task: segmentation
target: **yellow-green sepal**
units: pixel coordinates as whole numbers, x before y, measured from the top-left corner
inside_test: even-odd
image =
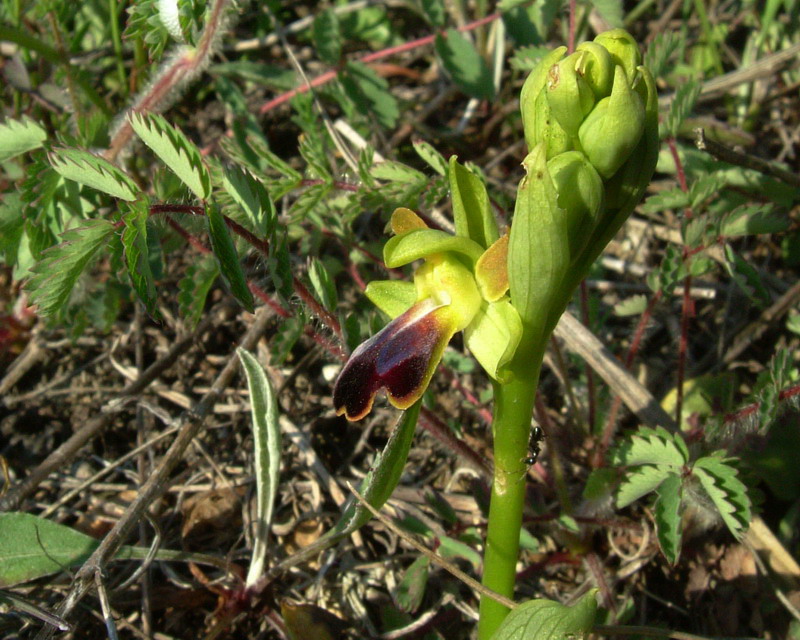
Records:
[[[495,302],[482,305],[478,312],[464,332],[466,345],[486,372],[494,379],[504,383],[510,381],[512,374],[506,365],[512,360],[522,336],[522,322],[518,313],[506,297]]]
[[[496,221],[492,212],[487,190],[481,178],[459,163],[456,156],[451,156],[449,162],[448,173],[456,234],[469,238],[484,248],[496,241],[499,235]]]
[[[414,282],[395,280],[372,281],[366,286],[365,294],[372,303],[388,316],[393,319],[406,312],[417,300],[417,290]]]

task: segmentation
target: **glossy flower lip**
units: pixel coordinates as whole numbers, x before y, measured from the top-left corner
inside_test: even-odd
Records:
[[[390,403],[398,409],[405,410],[415,403],[424,393],[448,343],[457,330],[456,320],[449,311],[448,306],[439,306],[429,298],[420,301],[386,325],[381,331],[358,347],[343,368],[335,384],[333,395],[334,407],[337,415],[343,415],[350,421],[360,420],[370,412],[377,392],[385,388]]]

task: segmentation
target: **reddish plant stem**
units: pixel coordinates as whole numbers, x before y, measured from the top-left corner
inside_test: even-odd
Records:
[[[646,308],[640,317],[624,361],[625,368],[630,369],[637,354],[646,329],[656,305],[660,300],[663,294],[663,290],[658,290],[651,297]],[[621,396],[615,396],[610,407],[600,444],[595,453],[592,460],[592,467],[598,468],[604,465],[606,452],[616,431],[618,413],[622,404]]]
[[[685,371],[687,355],[688,337],[688,330],[691,318],[694,316],[695,310],[694,300],[690,297],[690,288],[692,279],[692,275],[687,275],[684,281],[684,289],[682,301],[682,307],[679,348],[678,356],[677,371],[678,386],[676,396],[675,419],[679,429],[682,423],[683,395],[683,384],[685,377]],[[685,260],[688,262],[689,258]]]
[[[690,295],[691,275],[687,275],[684,281],[684,288],[681,317],[681,332],[679,340],[677,371],[676,402],[675,412],[676,422],[679,429],[682,423],[683,391],[686,364],[689,322],[694,313],[694,303]],[[680,187],[684,193],[688,193],[688,185],[683,165],[678,152],[675,138],[669,137],[666,141],[676,167],[676,173]],[[692,254],[684,244],[682,256],[683,264],[689,269]],[[693,214],[691,207],[686,207],[683,212],[686,220],[692,220]]]
[[[334,79],[339,73],[338,69],[325,72],[305,84],[278,96],[269,101],[260,107],[259,112],[262,115],[288,101],[295,96],[306,92],[313,88],[321,86]],[[365,64],[393,55],[433,43],[438,34],[434,34],[362,56],[358,61]],[[494,13],[460,27],[456,30],[463,32],[472,30],[494,21],[500,17],[501,13]]]
[[[724,419],[724,424],[727,425],[737,422],[757,412],[760,407],[760,403],[754,403],[732,413],[725,414]],[[778,397],[778,402],[783,401],[800,395],[800,383],[779,392]]]
[[[453,432],[441,419],[426,408],[422,407],[419,419],[419,424],[437,440],[442,443],[451,451],[460,456],[485,477],[491,477],[492,473],[483,457],[481,456],[463,441],[455,436]]]

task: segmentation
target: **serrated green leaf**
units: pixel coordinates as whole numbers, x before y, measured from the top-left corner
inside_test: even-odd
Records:
[[[760,307],[767,306],[771,301],[769,293],[764,286],[756,269],[745,260],[735,253],[731,245],[725,244],[725,254],[726,258],[725,267],[729,275],[733,281],[745,294],[749,299]]]
[[[21,154],[41,147],[47,137],[47,133],[40,125],[26,117],[21,120],[7,119],[0,125],[0,163],[4,162]]]
[[[540,46],[524,46],[516,49],[510,61],[510,65],[514,69],[522,71],[531,71],[537,66],[540,61],[550,50],[549,48]]]
[[[724,174],[716,173],[712,173],[701,177],[693,181],[689,189],[689,206],[697,210],[701,209],[703,205],[708,199],[718,197],[719,193],[727,184]]]
[[[21,154],[41,147],[47,137],[47,133],[40,125],[29,118],[25,117],[21,120],[6,119],[0,126],[0,162],[4,162]]]
[[[641,209],[646,213],[657,213],[668,209],[677,210],[683,209],[689,205],[688,195],[678,187],[668,190],[662,191],[647,198],[641,206]]]
[[[246,214],[257,234],[263,238],[269,238],[273,233],[277,219],[274,205],[263,183],[246,171],[237,166],[233,166],[225,169],[222,185],[225,190],[242,209]]]
[[[681,515],[680,511],[682,490],[682,482],[680,476],[670,473],[667,478],[662,482],[658,489],[658,496],[655,502],[654,508],[657,533],[661,549],[668,561],[674,565],[677,561],[680,553],[681,543]]]
[[[32,269],[33,274],[25,286],[29,293],[32,303],[37,305],[39,314],[47,317],[55,315],[62,310],[78,278],[93,258],[99,249],[105,246],[109,237],[114,231],[114,224],[106,220],[89,220],[84,227],[66,231],[62,236],[62,242],[43,252],[41,258]]]
[[[379,76],[369,67],[359,62],[350,61],[345,64],[344,73],[340,74],[340,80],[347,94],[363,115],[370,117],[375,117],[379,124],[388,129],[394,128],[400,115],[399,107],[397,101],[389,90],[389,86],[386,80]]]
[[[594,626],[597,608],[596,599],[597,589],[591,589],[574,605],[570,607],[554,601],[542,599],[530,600],[522,603],[510,612],[492,636],[490,640],[563,640],[567,638],[582,638],[587,636]]]
[[[611,457],[615,464],[624,466],[651,465],[683,466],[687,461],[683,453],[683,449],[675,444],[675,439],[681,436],[671,434],[661,427],[653,429],[643,427],[631,435],[613,450]]]
[[[614,314],[621,317],[640,315],[646,310],[648,304],[648,300],[647,296],[641,294],[639,295],[635,295],[625,299],[614,305]]]
[[[417,558],[406,570],[398,586],[394,595],[398,607],[401,611],[412,613],[418,609],[424,596],[429,574],[430,562],[427,556],[424,555]]]
[[[402,163],[391,161],[384,161],[373,166],[370,172],[371,176],[376,179],[402,183],[415,183],[417,184],[426,182],[426,176],[422,173]]]
[[[219,273],[218,263],[211,255],[202,258],[196,263],[189,266],[185,276],[180,280],[178,299],[180,313],[186,320],[190,328],[194,328],[199,321],[204,309],[207,296]]]
[[[445,68],[455,82],[467,95],[480,99],[493,100],[495,96],[495,89],[491,71],[472,43],[461,33],[454,29],[448,29],[445,36],[437,34],[435,42],[435,48]]]
[[[129,276],[135,290],[151,316],[158,319],[160,315],[156,307],[157,299],[156,289],[149,258],[149,251],[147,237],[147,221],[149,213],[149,204],[146,198],[132,203],[120,203],[120,208],[125,226],[122,235],[125,259]]]
[[[250,395],[251,412],[254,440],[254,473],[257,493],[256,506],[256,527],[250,565],[245,584],[250,587],[262,576],[266,558],[268,534],[271,526],[275,498],[277,494],[281,457],[281,435],[277,402],[271,384],[262,367],[253,355],[241,348],[236,349],[245,371]]]
[[[672,30],[666,30],[658,33],[649,45],[644,57],[644,64],[650,71],[654,78],[664,77],[666,74],[668,60],[673,53],[680,48],[685,37]]]
[[[777,211],[772,206],[757,204],[755,205],[747,205],[737,208],[725,217],[720,226],[720,234],[726,237],[734,237],[750,235],[778,233],[787,230],[791,222],[790,218],[786,215]]]
[[[693,473],[698,479],[716,507],[723,521],[731,532],[737,539],[742,537],[749,525],[751,518],[751,505],[746,486],[739,480],[737,470],[720,456],[708,456],[698,459],[694,464]]]
[[[326,63],[333,66],[339,63],[341,56],[342,38],[339,26],[338,18],[332,9],[327,8],[318,13],[314,20],[312,30],[312,37],[316,51],[321,60]]]
[[[211,183],[209,174],[199,151],[180,130],[168,123],[162,115],[132,112],[129,116],[129,122],[136,133],[142,140],[187,187],[201,200],[207,200],[211,192]]]
[[[690,78],[678,86],[665,121],[660,124],[659,133],[661,139],[668,137],[677,137],[680,126],[693,109],[701,89],[701,84],[696,80]]]
[[[336,308],[338,304],[338,300],[335,283],[328,272],[324,264],[318,258],[313,258],[310,263],[308,274],[315,294],[317,298],[327,310],[333,312]]]
[[[134,201],[139,196],[140,191],[134,182],[122,171],[104,159],[79,149],[56,148],[47,155],[51,165],[56,172],[66,179],[80,183],[124,201]]]
[[[673,467],[653,465],[643,465],[635,467],[628,471],[620,484],[617,492],[616,503],[618,508],[624,508],[644,496],[656,490],[663,481],[670,475]]]
[[[447,162],[441,154],[430,144],[421,140],[414,140],[413,145],[414,149],[421,159],[426,162],[429,166],[441,176],[445,176],[447,171]]]
[[[216,205],[211,203],[206,207],[208,228],[214,254],[218,261],[221,273],[230,287],[232,293],[247,310],[251,312],[254,310],[254,300],[245,277],[232,239],[229,233],[223,217]]]

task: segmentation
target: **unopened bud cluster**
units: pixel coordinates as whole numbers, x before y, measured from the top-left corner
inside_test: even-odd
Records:
[[[572,54],[566,55],[566,47],[559,47],[545,56],[527,78],[521,93],[521,108],[526,142],[531,152],[543,144],[548,170],[558,193],[558,204],[568,215],[570,253],[575,257],[580,253],[606,210],[632,209],[640,197],[653,172],[657,104],[655,84],[649,71],[642,65],[638,45],[631,35],[621,28],[599,34],[594,40],[581,43]]]

